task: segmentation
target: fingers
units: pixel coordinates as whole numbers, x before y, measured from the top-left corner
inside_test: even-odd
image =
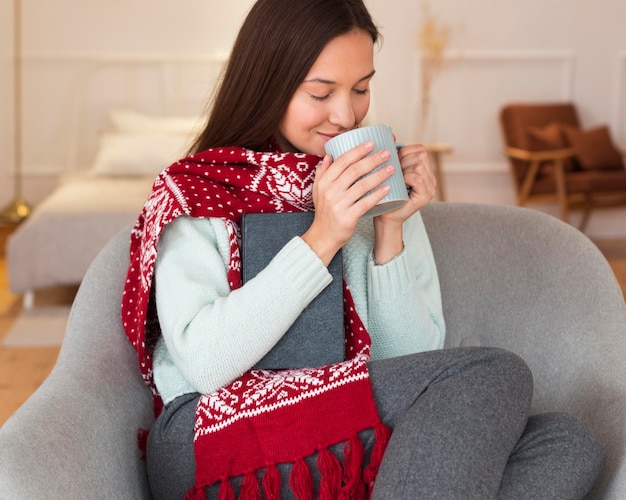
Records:
[[[346,152],[328,166],[326,156],[321,166],[316,173],[316,178],[318,182],[318,192],[325,193],[325,197],[329,199],[342,200],[342,208],[349,207],[362,197],[379,186],[382,182],[393,174],[393,166],[385,163],[390,159],[390,152],[385,150],[370,154],[375,145],[370,140]]]
[[[316,214],[310,231],[307,235],[308,243],[316,248],[332,249],[343,245],[351,236],[359,219],[389,193],[389,187],[380,185],[394,173],[394,167],[388,163],[390,156],[388,151],[371,153],[374,146],[372,142],[362,144],[343,154],[333,162],[330,156],[326,155],[317,169],[313,189],[313,198]]]
[[[399,152],[399,156],[402,167],[404,179],[406,184],[410,189],[409,202],[403,206],[391,212],[378,216],[379,220],[390,221],[394,223],[403,222],[416,212],[429,203],[435,196],[437,182],[430,162],[428,153],[422,145],[411,145],[402,147]]]
[[[390,165],[384,166],[366,177],[361,178],[389,159],[389,154],[367,156],[372,148],[364,144],[342,155],[335,163],[329,155],[325,156],[316,171],[313,189],[313,197],[315,208],[315,217],[310,227],[302,237],[325,263],[352,237],[358,221],[366,212],[387,195],[389,190],[386,186],[376,189],[380,184],[393,173],[394,167]]]
[[[428,154],[424,147],[420,145],[414,145],[402,148],[399,155],[403,170],[405,181],[412,191],[412,195],[418,195],[422,198],[429,200],[434,196],[437,182],[429,158]]]
[[[368,157],[375,147],[373,141],[368,141],[348,151],[340,156],[333,162],[328,171],[330,182],[341,182],[346,186],[350,186],[361,177],[367,174],[382,163],[390,158],[389,151],[380,151]]]

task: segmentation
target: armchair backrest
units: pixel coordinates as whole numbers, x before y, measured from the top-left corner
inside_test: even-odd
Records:
[[[579,121],[577,111],[573,103],[562,103],[530,104],[513,103],[505,106],[500,111],[500,124],[506,146],[526,150],[534,150],[529,135],[529,127],[542,127],[556,122],[570,125],[574,127],[579,127]],[[529,166],[527,162],[510,158],[517,186],[521,185]]]

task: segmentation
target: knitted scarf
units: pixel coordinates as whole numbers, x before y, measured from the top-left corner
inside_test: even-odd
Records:
[[[186,498],[204,498],[204,488],[220,482],[219,499],[235,498],[232,477],[243,476],[240,498],[260,498],[260,487],[268,499],[280,498],[281,477],[275,464],[292,463],[289,485],[298,499],[313,499],[315,489],[320,499],[360,499],[369,497],[390,431],[381,421],[375,406],[366,365],[370,355],[370,338],[356,312],[348,285],[344,283],[346,361],[329,366],[277,371],[251,370],[213,394],[202,395],[197,406],[194,442],[196,461],[196,483]],[[239,226],[242,214],[250,212],[287,212],[312,210],[312,187],[319,156],[279,152],[273,144],[269,152],[256,152],[240,148],[215,148],[180,160],[159,174],[148,199],[132,230],[130,246],[130,262],[122,302],[122,319],[127,336],[136,350],[142,377],[153,393],[155,416],[162,410],[162,403],[153,379],[151,350],[160,334],[152,284],[159,236],[166,225],[180,215],[224,218],[229,233],[230,255],[228,278],[232,290],[241,286],[241,264],[239,254]],[[358,432],[374,428],[376,443],[367,464]],[[316,454],[322,480],[318,488],[314,487],[310,469],[303,458]],[[328,450],[329,446],[345,441],[343,464]]]

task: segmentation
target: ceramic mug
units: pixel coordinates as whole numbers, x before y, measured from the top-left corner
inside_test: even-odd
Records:
[[[374,169],[370,174],[389,164],[393,164],[395,168],[394,174],[375,189],[386,183],[390,188],[390,192],[375,206],[363,215],[366,216],[377,216],[396,209],[405,204],[408,200],[407,190],[392,131],[389,126],[381,124],[363,127],[351,130],[335,137],[326,142],[325,151],[335,160],[344,153],[369,140],[373,141],[375,146],[368,156],[383,150],[389,151],[391,156],[387,161]]]

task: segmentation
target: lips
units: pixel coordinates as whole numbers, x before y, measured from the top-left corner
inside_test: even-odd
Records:
[[[319,132],[318,134],[326,141],[327,141],[341,134],[339,133],[327,134]]]

